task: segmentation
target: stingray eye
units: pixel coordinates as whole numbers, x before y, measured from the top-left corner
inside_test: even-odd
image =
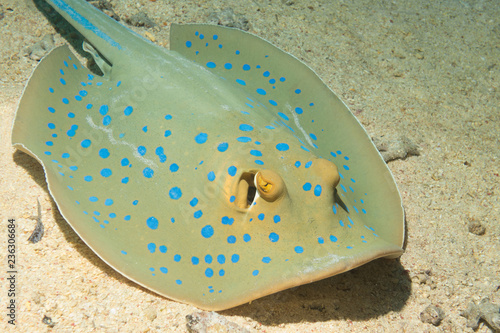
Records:
[[[272,202],[276,200],[282,196],[285,192],[285,185],[282,179],[276,172],[269,170],[261,170],[256,174],[255,179],[255,185],[258,191],[260,196],[267,201]]]

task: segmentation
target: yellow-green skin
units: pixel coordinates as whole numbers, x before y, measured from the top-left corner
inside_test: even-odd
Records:
[[[210,310],[226,309],[278,291],[338,274],[380,257],[396,257],[401,254],[404,235],[404,217],[399,194],[389,171],[363,129],[347,108],[306,65],[256,36],[236,30],[206,25],[172,26],[171,52],[149,43],[82,1],[47,1],[85,36],[92,46],[84,46],[93,54],[105,75],[99,78],[82,66],[66,47],[57,48],[43,59],[30,80],[20,103],[13,129],[13,145],[38,159],[44,167],[50,191],[62,214],[84,241],[107,263],[128,278],[164,296]],[[98,58],[97,50],[107,59]]]

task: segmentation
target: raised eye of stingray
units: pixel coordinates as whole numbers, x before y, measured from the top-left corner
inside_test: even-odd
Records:
[[[256,174],[255,179],[255,185],[257,189],[260,196],[265,200],[269,202],[272,202],[283,196],[285,192],[285,185],[281,177],[276,172],[269,170],[261,170]]]

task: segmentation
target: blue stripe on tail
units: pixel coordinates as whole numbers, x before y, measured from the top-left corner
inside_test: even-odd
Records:
[[[74,10],[72,7],[62,0],[52,0],[52,3],[56,6],[62,11],[66,12],[69,16],[84,28],[93,32],[94,34],[102,39],[112,46],[120,50],[122,49],[121,45],[90,22],[84,17]]]

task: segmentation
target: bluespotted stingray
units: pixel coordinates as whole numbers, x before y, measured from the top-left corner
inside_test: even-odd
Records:
[[[154,45],[84,2],[75,0],[49,0],[49,4],[86,37],[84,49],[92,54],[104,75],[96,75],[81,64],[67,46],[58,47],[42,60],[31,77],[21,99],[14,123],[12,139],[14,146],[37,159],[43,166],[50,193],[64,218],[92,250],[109,265],[129,279],[168,298],[211,310],[227,309],[282,290],[342,273],[380,257],[396,258],[401,255],[404,236],[404,216],[400,196],[392,176],[367,134],[343,102],[303,63],[260,38],[240,30],[208,25],[171,25],[170,51]]]

